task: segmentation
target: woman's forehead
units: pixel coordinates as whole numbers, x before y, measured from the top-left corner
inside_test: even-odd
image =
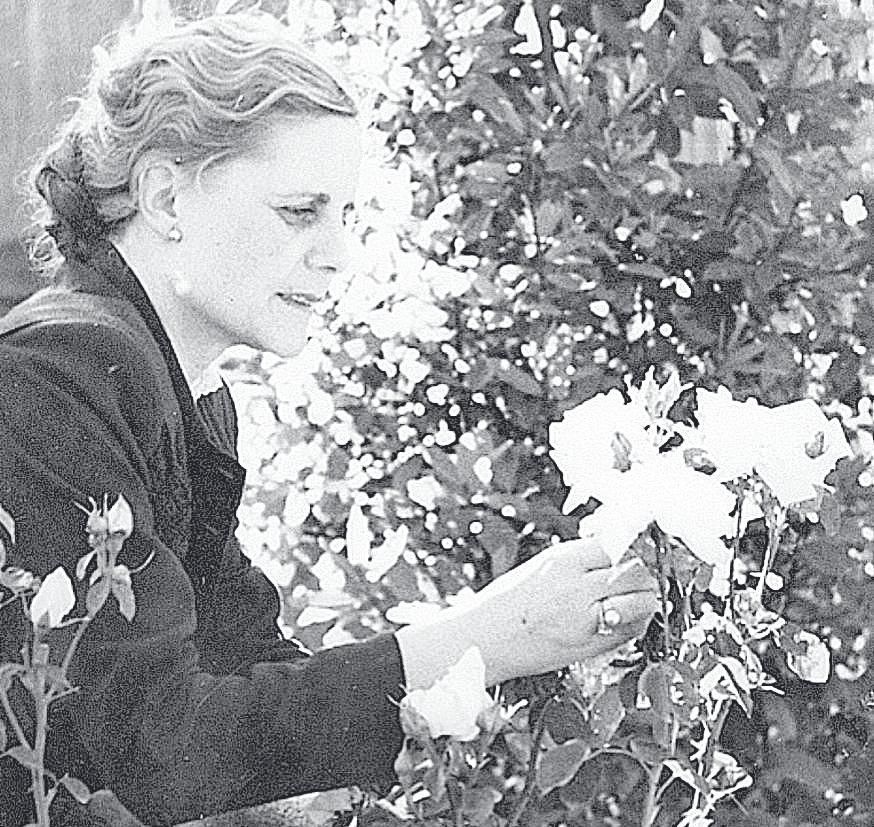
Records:
[[[277,194],[299,194],[309,192],[317,195],[354,185],[361,161],[362,149],[362,131],[358,120],[349,116],[325,115],[274,118],[249,149],[224,165],[226,173],[253,184],[264,184]]]

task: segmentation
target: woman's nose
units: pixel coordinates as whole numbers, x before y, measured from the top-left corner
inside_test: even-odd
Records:
[[[304,262],[309,269],[327,274],[333,275],[346,269],[349,263],[349,246],[348,231],[345,227],[341,226],[336,229],[327,230],[319,234],[318,238],[305,256]]]

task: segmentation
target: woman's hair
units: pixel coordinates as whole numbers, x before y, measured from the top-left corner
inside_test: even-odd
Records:
[[[47,269],[60,260],[59,254],[84,257],[92,244],[120,228],[138,209],[134,166],[145,156],[156,153],[198,173],[210,164],[244,153],[256,143],[276,115],[357,115],[354,97],[339,74],[290,37],[285,26],[266,14],[218,15],[178,25],[169,32],[147,37],[133,33],[121,38],[111,50],[101,52],[86,92],[74,114],[36,164],[30,179],[37,203],[32,258],[37,265]]]

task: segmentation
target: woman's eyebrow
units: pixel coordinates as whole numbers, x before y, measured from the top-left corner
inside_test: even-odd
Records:
[[[315,201],[319,206],[323,206],[327,204],[332,200],[329,194],[322,192],[299,191],[297,192],[278,193],[278,197],[282,199],[292,200],[297,199],[307,199]]]

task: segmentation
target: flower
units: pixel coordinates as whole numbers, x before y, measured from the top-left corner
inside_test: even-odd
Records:
[[[682,540],[694,555],[708,564],[721,567],[730,559],[730,552],[720,537],[734,537],[736,522],[731,513],[735,505],[735,496],[715,478],[688,467],[681,452],[667,452],[656,456],[651,462],[635,466],[625,473],[612,475],[603,481],[601,488],[604,504],[580,522],[580,536],[596,536],[613,564],[619,561],[635,538],[654,521],[662,531]]]
[[[825,488],[824,480],[840,458],[850,456],[851,450],[838,420],[829,420],[814,400],[806,399],[771,408],[760,405],[754,398],[738,403],[725,387],[721,387],[715,393],[701,389],[696,392],[698,429],[684,429],[684,438],[703,449],[716,467],[715,475],[721,480],[727,481],[755,471],[784,506],[816,498],[819,488]]]
[[[591,497],[605,501],[604,493],[611,481],[632,466],[656,455],[657,449],[646,429],[652,422],[643,405],[627,404],[618,388],[604,394],[599,394],[565,413],[561,421],[550,425],[549,430],[550,454],[562,472],[565,483],[571,487],[563,509],[567,514]]]
[[[829,650],[825,643],[812,633],[801,630],[794,635],[795,643],[806,643],[806,651],[802,654],[794,654],[787,651],[787,664],[791,670],[804,680],[816,683],[824,683],[829,679],[830,663],[830,655]]]
[[[70,578],[62,567],[58,567],[48,574],[44,579],[37,593],[30,604],[29,611],[31,619],[34,625],[44,624],[51,628],[55,628],[59,626],[65,617],[73,608],[75,604],[75,596]]]
[[[420,478],[412,479],[407,482],[407,492],[410,499],[423,507],[427,510],[434,510],[437,499],[444,494],[443,488],[433,475],[427,475]]]
[[[107,528],[110,534],[116,534],[128,539],[133,531],[133,513],[129,504],[123,495],[120,494],[114,504],[106,513]]]
[[[469,647],[456,664],[429,689],[417,689],[407,694],[401,702],[401,718],[409,734],[424,734],[423,729],[433,738],[447,735],[461,741],[471,741],[479,735],[478,717],[496,703],[485,690],[485,665],[478,647]]]

